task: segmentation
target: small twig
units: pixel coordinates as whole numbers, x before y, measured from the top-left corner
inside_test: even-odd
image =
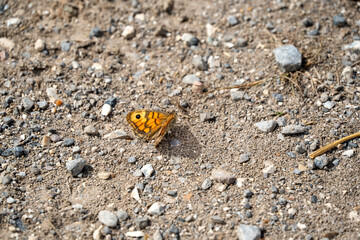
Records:
[[[265,82],[267,80],[261,80],[257,81],[248,83],[245,83],[238,85],[227,87],[221,87],[210,90],[207,92],[205,93],[211,93],[215,91],[221,90],[234,89],[238,88],[239,89],[247,89],[253,86],[258,85]]]
[[[315,151],[309,155],[309,158],[314,159],[316,157],[321,155],[325,153],[331,149],[342,143],[343,143],[354,138],[360,137],[360,132],[353,134],[345,137],[341,139],[327,145]]]

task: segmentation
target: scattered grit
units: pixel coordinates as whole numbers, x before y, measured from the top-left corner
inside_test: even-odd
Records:
[[[0,6],[0,104],[0,181],[0,239],[7,239],[202,239],[360,239],[360,180],[359,139],[354,139],[313,160],[308,159],[309,153],[328,143],[359,131],[360,77],[360,5],[358,1],[345,0],[319,1],[262,1],[258,0],[202,1],[168,0],[39,1],[1,1]],[[142,108],[178,112],[177,124],[157,148],[135,138],[125,120],[126,112]],[[261,81],[248,89],[226,87]]]

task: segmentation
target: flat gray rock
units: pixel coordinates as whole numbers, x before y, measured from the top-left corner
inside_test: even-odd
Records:
[[[186,75],[184,78],[183,76],[182,82],[186,84],[190,84],[189,85],[194,83],[195,82],[199,82],[200,80],[196,75],[192,74],[190,74]]]
[[[230,184],[234,184],[236,180],[236,177],[231,173],[227,171],[220,169],[214,169],[212,172],[212,178],[216,181],[222,183]]]
[[[278,123],[274,120],[270,120],[268,121],[263,121],[255,123],[255,125],[260,131],[265,132],[270,132],[274,131],[277,126]]]
[[[292,125],[285,126],[284,128],[283,128],[281,133],[284,135],[292,135],[301,134],[307,131],[307,128],[303,126],[299,125],[292,124]]]

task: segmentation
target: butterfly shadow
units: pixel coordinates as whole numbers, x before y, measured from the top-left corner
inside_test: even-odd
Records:
[[[192,159],[196,159],[200,156],[202,149],[201,145],[194,135],[190,130],[188,126],[176,125],[171,129],[171,133],[167,134],[165,137],[156,148],[162,155],[166,155],[169,157],[173,156],[180,157],[184,157]]]

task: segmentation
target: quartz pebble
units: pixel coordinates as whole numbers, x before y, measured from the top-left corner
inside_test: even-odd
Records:
[[[132,26],[126,26],[123,31],[122,34],[123,37],[128,40],[132,39],[135,35],[135,28]]]
[[[147,212],[151,215],[158,215],[158,216],[163,214],[165,211],[165,205],[163,205],[163,204],[159,202],[156,202],[152,204],[150,208],[149,208]]]

